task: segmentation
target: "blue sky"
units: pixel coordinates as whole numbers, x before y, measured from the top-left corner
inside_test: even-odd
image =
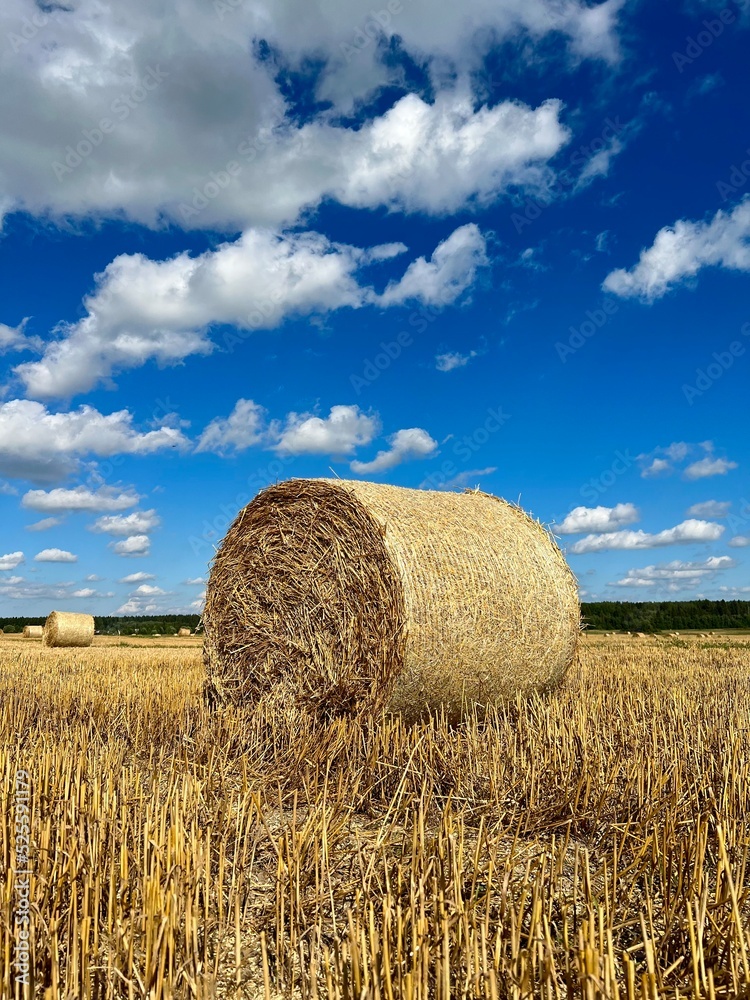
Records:
[[[267,4],[258,0],[114,5],[86,0],[59,8],[12,0],[0,12],[0,264],[3,279],[0,318],[0,598],[3,615],[44,615],[54,606],[106,614],[200,610],[208,561],[236,511],[266,484],[293,476],[342,476],[441,490],[479,486],[517,502],[554,527],[587,599],[647,600],[750,595],[748,380],[750,373],[750,114],[747,108],[750,4],[582,2],[402,0]]]

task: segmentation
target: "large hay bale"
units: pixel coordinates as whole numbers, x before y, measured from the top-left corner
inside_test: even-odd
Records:
[[[29,638],[43,638],[43,626],[39,625],[26,625],[23,630],[23,636]]]
[[[43,632],[44,645],[50,647],[87,647],[92,644],[94,636],[94,617],[87,614],[53,611],[47,618]]]
[[[180,636],[189,636],[192,634],[190,629],[188,628],[183,628],[185,627],[178,629],[177,635]]]
[[[555,542],[543,527],[516,506],[475,490],[459,494],[338,480],[292,480],[265,489],[237,515],[215,557],[206,593],[204,658],[208,674],[207,695],[212,699],[250,705],[269,697],[324,715],[388,709],[412,719],[442,705],[450,718],[458,718],[466,705],[486,705],[523,691],[546,689],[559,681],[572,661],[581,624],[576,582]]]

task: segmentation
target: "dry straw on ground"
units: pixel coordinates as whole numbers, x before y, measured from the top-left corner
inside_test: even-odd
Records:
[[[576,582],[556,544],[544,528],[516,506],[476,490],[458,494],[337,480],[292,480],[266,489],[240,512],[221,545],[211,570],[204,616],[208,693],[217,699],[252,705],[266,698],[281,698],[322,715],[388,709],[412,718],[442,706],[450,718],[458,718],[466,705],[485,705],[522,692],[550,687],[560,680],[573,659],[579,632],[579,609]]]
[[[92,644],[94,636],[94,620],[93,616],[86,614],[53,611],[47,618],[43,631],[43,637],[44,645],[51,647],[87,647]]]
[[[42,638],[43,634],[43,626],[39,625],[26,625],[23,630],[23,636],[29,638]]]

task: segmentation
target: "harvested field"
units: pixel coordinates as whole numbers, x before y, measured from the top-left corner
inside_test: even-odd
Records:
[[[295,714],[253,715],[232,707],[209,713],[199,698],[204,679],[200,639],[95,638],[92,649],[51,651],[13,635],[0,637],[0,766],[2,803],[0,901],[2,995],[56,998],[152,997],[485,998],[743,996],[750,992],[750,730],[750,638],[722,634],[709,639],[589,635],[559,691],[516,700],[481,722],[471,718],[452,728],[438,717],[410,728],[394,717],[373,724],[337,719],[320,729],[304,728]],[[17,894],[12,875],[14,775],[30,774],[30,846],[33,988],[23,995],[11,982],[13,910]]]

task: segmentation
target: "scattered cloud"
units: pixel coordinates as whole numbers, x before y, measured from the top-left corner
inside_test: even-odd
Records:
[[[134,429],[132,414],[125,409],[105,416],[91,406],[84,405],[71,412],[52,413],[41,403],[30,400],[14,399],[0,405],[0,474],[44,484],[59,481],[77,470],[84,456],[108,457],[117,454],[146,455],[168,448],[187,446],[187,440],[178,429],[166,427],[142,433]]]
[[[141,615],[154,613],[160,611],[160,605],[151,598],[140,598],[130,597],[127,601],[116,610],[116,614],[131,615]]]
[[[735,535],[728,542],[729,546],[737,548],[750,546],[750,536]]]
[[[480,476],[489,476],[497,471],[497,467],[487,467],[482,469],[466,470],[447,480],[440,485],[440,490],[462,489],[467,488],[470,483],[476,485]],[[428,485],[432,488],[431,484]]]
[[[650,588],[665,589],[671,592],[688,589],[715,577],[717,572],[732,568],[737,564],[728,556],[713,556],[702,562],[690,562],[676,561],[629,570],[625,577],[609,585],[630,588]]]
[[[688,517],[709,518],[715,519],[726,517],[731,507],[731,501],[723,501],[710,500],[694,504],[687,510]]]
[[[609,274],[603,284],[604,289],[622,297],[638,297],[648,302],[653,302],[687,279],[694,277],[705,267],[718,267],[745,272],[750,270],[750,198],[746,197],[730,212],[719,210],[709,222],[695,222],[680,220],[670,227],[665,227],[658,232],[651,247],[642,251],[638,262],[631,270],[617,269]]]
[[[202,577],[198,577],[196,578],[190,578],[183,581],[184,585],[192,586],[197,585],[204,585],[206,580]]]
[[[447,372],[466,365],[477,356],[479,352],[473,350],[466,354],[462,354],[459,352],[449,352],[437,355],[435,358],[437,371]]]
[[[142,584],[136,588],[133,595],[142,596],[148,596],[165,595],[167,592],[160,587],[146,584]]]
[[[49,548],[41,551],[35,555],[34,560],[38,562],[67,563],[74,563],[78,561],[78,556],[68,551],[57,548]]]
[[[438,445],[425,430],[418,428],[401,429],[388,438],[389,448],[378,452],[375,458],[369,462],[353,461],[349,467],[357,474],[377,473],[385,471],[410,460],[428,458],[436,452]]]
[[[306,454],[329,455],[350,455],[357,447],[368,445],[380,432],[381,426],[377,414],[365,414],[355,405],[338,405],[331,408],[329,416],[325,418],[303,414],[289,413],[283,426],[277,422],[273,424],[270,433],[275,442],[273,446],[279,454],[300,455]]]
[[[737,463],[714,456],[714,442],[709,440],[695,444],[682,441],[673,443],[666,447],[657,447],[654,451],[636,456],[641,464],[641,476],[645,478],[656,477],[674,472],[678,466],[689,457],[702,452],[704,457],[694,461],[683,470],[683,479],[694,480],[723,474],[737,467]]]
[[[722,458],[715,458],[708,456],[689,465],[684,471],[683,475],[686,480],[694,480],[706,478],[718,475],[725,475],[728,471],[738,468],[738,463]]]
[[[60,336],[47,344],[41,359],[16,366],[15,372],[33,399],[69,398],[102,384],[111,385],[112,375],[153,361],[162,366],[174,366],[190,356],[211,354],[215,346],[208,333],[212,326],[227,325],[244,332],[277,327],[291,316],[325,314],[338,309],[399,305],[413,299],[431,305],[449,305],[471,285],[479,266],[485,264],[484,239],[475,224],[464,225],[439,244],[428,263],[423,257],[411,263],[402,279],[379,294],[357,280],[359,271],[370,263],[379,248],[362,249],[332,242],[314,231],[281,235],[265,229],[246,230],[241,237],[195,257],[186,252],[160,262],[138,254],[117,256],[97,278],[96,290],[84,300],[86,315],[76,323],[60,325]],[[185,447],[187,443],[179,428],[165,426],[148,434],[135,435],[127,410],[107,417],[85,406],[74,414],[49,415],[40,403],[14,399],[6,421],[22,428],[42,427],[36,436],[54,442],[55,419],[66,418],[71,425],[68,435],[79,452],[84,446],[94,454],[143,453],[167,446]],[[65,423],[60,429],[65,443]],[[0,436],[3,440],[0,408]]]
[[[559,535],[576,534],[587,532],[599,533],[613,531],[626,525],[633,524],[639,520],[639,511],[633,503],[621,503],[611,508],[600,506],[593,508],[581,506],[574,508],[559,525],[554,526],[555,533]]]
[[[0,355],[13,351],[33,351],[40,352],[43,348],[43,340],[39,337],[28,337],[24,331],[28,320],[24,319],[16,328],[0,323]]]
[[[421,302],[427,305],[445,306],[457,300],[475,281],[478,270],[489,265],[485,238],[473,222],[460,227],[438,245],[428,262],[423,256],[412,262],[400,280],[390,283],[381,295],[375,297],[375,301],[384,306],[399,305],[409,301]]]
[[[591,534],[573,544],[569,551],[574,554],[612,550],[648,549],[656,547],[694,542],[708,542],[718,540],[724,531],[724,527],[704,520],[689,519],[672,528],[653,534],[642,531],[624,530],[599,534]]]
[[[136,505],[141,498],[132,487],[124,488],[103,486],[93,489],[82,485],[74,488],[56,488],[49,491],[39,490],[28,491],[23,497],[21,503],[24,508],[43,512],[59,513],[78,512],[91,513],[120,511]]]
[[[17,552],[10,553],[0,556],[0,571],[6,571],[15,569],[19,565],[25,562],[25,557],[23,551],[15,551]]]
[[[101,593],[92,588],[83,588],[78,590],[73,591],[71,596],[74,598],[80,598],[82,599],[89,598],[102,599],[114,597],[114,592]]]
[[[265,433],[265,409],[249,399],[239,399],[228,418],[214,418],[206,427],[200,436],[195,448],[196,452],[212,452],[223,456],[232,451],[236,452],[243,451],[252,446],[263,442]]]
[[[143,572],[137,572],[125,576],[118,581],[121,583],[140,583],[148,580],[152,580],[156,578],[154,574]]]
[[[580,190],[586,187],[597,178],[607,176],[613,161],[622,151],[626,146],[618,136],[613,136],[604,148],[595,152],[585,164],[576,182],[576,190]]]
[[[58,517],[47,517],[31,524],[25,526],[26,530],[35,532],[48,530],[63,523],[63,519]]]
[[[89,530],[100,533],[105,533],[116,536],[128,536],[146,534],[155,529],[161,524],[161,520],[154,508],[146,511],[135,511],[126,515],[106,515],[99,518],[91,525]]]
[[[126,538],[118,542],[110,542],[109,544],[115,554],[126,557],[140,557],[148,555],[150,550],[150,540],[148,536],[144,534],[138,534]]]

